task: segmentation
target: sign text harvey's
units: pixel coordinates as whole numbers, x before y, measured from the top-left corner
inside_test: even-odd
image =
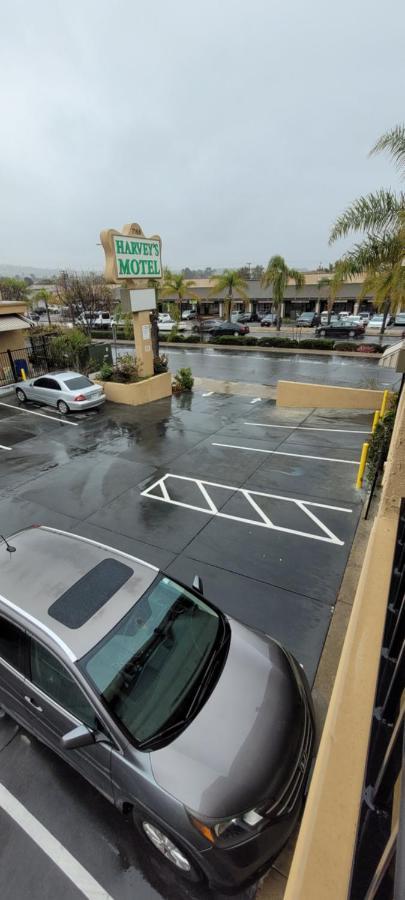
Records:
[[[101,232],[101,240],[105,253],[106,262],[105,277],[108,282],[126,282],[129,288],[136,287],[143,288],[148,279],[160,280],[162,276],[161,251],[161,241],[159,236],[146,237],[137,223],[123,226],[122,232],[112,229]]]

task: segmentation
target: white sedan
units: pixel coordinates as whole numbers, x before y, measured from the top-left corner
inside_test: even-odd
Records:
[[[158,328],[159,332],[165,333],[169,333],[175,328],[181,332],[186,330],[185,324],[181,322],[177,322],[169,317],[169,318],[162,321],[159,318],[158,323]]]
[[[101,386],[94,383],[85,376],[79,373],[71,371],[53,373],[23,381],[16,388],[16,395],[19,402],[24,403],[29,399],[37,403],[56,407],[60,413],[66,415],[71,411],[82,411],[89,408],[98,407],[104,403],[106,398]]]

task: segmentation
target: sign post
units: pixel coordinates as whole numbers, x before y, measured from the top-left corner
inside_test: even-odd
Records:
[[[153,353],[151,336],[150,313],[156,306],[154,290],[149,288],[150,281],[160,284],[162,280],[161,245],[161,238],[157,235],[147,238],[138,223],[123,225],[121,232],[111,229],[101,231],[100,238],[105,254],[105,278],[107,282],[120,285],[122,304],[125,309],[132,312],[136,356],[142,375],[147,377],[154,374]]]

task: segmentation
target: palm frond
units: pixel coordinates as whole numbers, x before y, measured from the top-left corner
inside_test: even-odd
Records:
[[[395,127],[381,136],[371,150],[369,156],[388,150],[391,157],[399,170],[404,170],[405,175],[405,124],[395,126]]]
[[[329,245],[353,231],[382,232],[397,229],[399,218],[405,207],[405,196],[402,192],[398,196],[390,190],[382,189],[376,192],[358,198],[338,217],[332,228],[329,239]]]

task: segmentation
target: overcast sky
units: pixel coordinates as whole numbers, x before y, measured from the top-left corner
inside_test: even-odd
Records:
[[[379,187],[399,184],[397,174],[387,158],[366,159],[368,150],[383,131],[404,120],[405,5],[402,0],[202,0],[154,0],[150,2],[106,0],[3,0],[0,12],[0,210],[0,263],[46,267],[101,268],[104,260],[98,243],[100,230],[137,220],[146,234],[161,233],[164,263],[176,268],[265,263],[273,253],[281,253],[292,266],[311,267],[330,262],[343,250],[343,244],[328,248],[328,231],[335,216],[357,195]]]

